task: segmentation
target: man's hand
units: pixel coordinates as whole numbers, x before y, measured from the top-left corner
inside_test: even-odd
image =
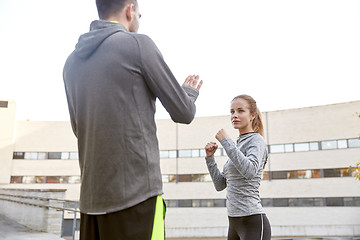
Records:
[[[220,143],[221,141],[222,140],[226,137],[228,137],[228,134],[224,131],[226,130],[223,129],[219,130],[215,137],[216,137],[216,138]]]
[[[208,143],[207,144],[205,147],[206,157],[212,157],[216,151],[218,147],[218,145],[216,143],[212,142]]]
[[[199,76],[197,75],[189,75],[186,79],[182,86],[186,86],[196,89],[198,91],[199,91],[203,83],[203,81],[201,80],[198,85]]]

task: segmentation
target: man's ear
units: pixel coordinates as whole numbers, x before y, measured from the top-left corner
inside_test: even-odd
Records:
[[[131,21],[133,17],[132,12],[134,8],[134,4],[129,4],[125,6],[126,10],[126,17],[129,22]]]

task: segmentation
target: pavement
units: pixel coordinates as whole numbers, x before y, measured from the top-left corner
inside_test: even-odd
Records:
[[[53,234],[42,232],[35,231],[28,228],[2,215],[0,215],[0,240],[64,240],[64,239],[60,237]]]

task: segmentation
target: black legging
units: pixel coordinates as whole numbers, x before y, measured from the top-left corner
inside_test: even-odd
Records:
[[[228,217],[229,221],[228,240],[271,240],[271,229],[270,224],[265,214],[257,214],[243,217]]]

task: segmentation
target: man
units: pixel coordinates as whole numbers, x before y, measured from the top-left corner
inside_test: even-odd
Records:
[[[188,124],[193,120],[195,113],[195,104],[202,82],[198,83],[199,77],[194,75],[187,77],[183,85],[179,85],[153,41],[145,35],[137,34],[140,15],[137,0],[96,0],[100,20],[92,21],[89,32],[80,36],[79,41],[65,63],[63,75],[72,127],[78,140],[79,160],[82,180],[80,196],[81,223],[80,232],[80,240],[102,239],[147,240],[153,239],[157,240],[164,239],[164,217],[165,211],[162,198],[162,182],[159,152],[154,116],[156,98],[158,98],[175,122]]]

